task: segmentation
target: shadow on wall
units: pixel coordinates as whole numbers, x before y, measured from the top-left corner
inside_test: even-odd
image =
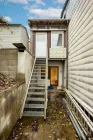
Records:
[[[9,89],[1,91],[0,92],[0,140],[5,140],[9,137],[10,133],[16,122],[20,117],[22,107],[26,92],[26,88],[28,83],[32,68],[34,60],[34,59],[31,55],[31,54],[26,51],[22,52],[18,52],[18,50],[16,49],[1,49],[0,52],[0,73],[5,75],[6,76],[12,77],[14,79],[18,82],[18,84]]]
[[[0,140],[6,140],[9,136],[11,132],[11,131],[16,123],[16,121],[20,118],[21,112],[22,107],[25,95],[25,82],[20,82],[22,83],[19,83],[15,86],[10,89],[0,92]]]

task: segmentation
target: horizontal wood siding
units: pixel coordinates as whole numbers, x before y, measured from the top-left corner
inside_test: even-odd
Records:
[[[13,26],[8,27],[10,28],[6,27],[0,27],[0,49],[1,47],[4,48],[17,48],[13,45],[11,44],[13,43],[21,43],[21,34],[20,25],[19,27],[17,26],[13,27]]]
[[[62,19],[63,17],[64,19],[64,15],[66,19],[71,19],[75,11],[79,4],[80,0],[69,0],[67,7],[64,12],[63,15]]]
[[[68,88],[72,95],[76,98],[78,97],[80,100],[85,102],[89,107],[93,108],[93,1],[91,0],[81,0],[83,1],[79,1],[79,4],[70,22],[69,27],[69,39],[68,58]]]
[[[24,27],[20,25],[19,26],[17,25],[13,25],[9,26],[5,26],[7,27],[0,26],[0,48],[17,48],[12,44],[15,43],[23,43],[24,46],[28,48],[29,48],[28,35],[27,31],[26,31],[25,27]]]

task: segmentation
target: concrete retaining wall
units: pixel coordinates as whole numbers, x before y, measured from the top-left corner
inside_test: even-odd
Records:
[[[0,52],[0,73],[5,74],[3,75],[8,76],[14,78],[16,80],[24,80],[26,81],[26,85],[27,85],[31,72],[34,60],[34,59],[31,54],[26,51],[22,52],[18,52],[18,50],[16,49],[1,49]]]
[[[7,138],[8,138],[10,134],[12,129],[14,126],[16,122],[20,117],[20,115],[23,103],[24,97],[26,92],[25,91],[25,82],[20,82],[22,83],[19,83],[15,86],[10,89],[3,91],[0,93],[0,140],[7,140]]]
[[[18,80],[25,80],[26,82],[26,86],[28,83],[31,72],[34,60],[34,58],[30,55],[32,54],[30,54],[26,51],[22,52],[18,52],[18,64],[17,77]]]
[[[17,61],[18,57],[18,50],[16,49],[1,49],[0,52],[0,73],[5,74],[3,75],[9,76],[15,79],[18,77],[16,77],[17,75],[17,63],[18,59]]]

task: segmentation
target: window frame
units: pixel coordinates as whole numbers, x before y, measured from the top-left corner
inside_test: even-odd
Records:
[[[52,31],[51,34],[51,48],[65,47],[64,46],[64,32],[62,31]],[[52,34],[62,34],[62,46],[58,46],[54,47],[52,45]]]

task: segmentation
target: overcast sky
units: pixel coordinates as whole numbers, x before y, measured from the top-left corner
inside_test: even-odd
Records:
[[[65,0],[0,0],[0,16],[3,16],[8,22],[13,23],[22,24],[28,28],[28,18],[56,18],[60,18],[61,13]]]

